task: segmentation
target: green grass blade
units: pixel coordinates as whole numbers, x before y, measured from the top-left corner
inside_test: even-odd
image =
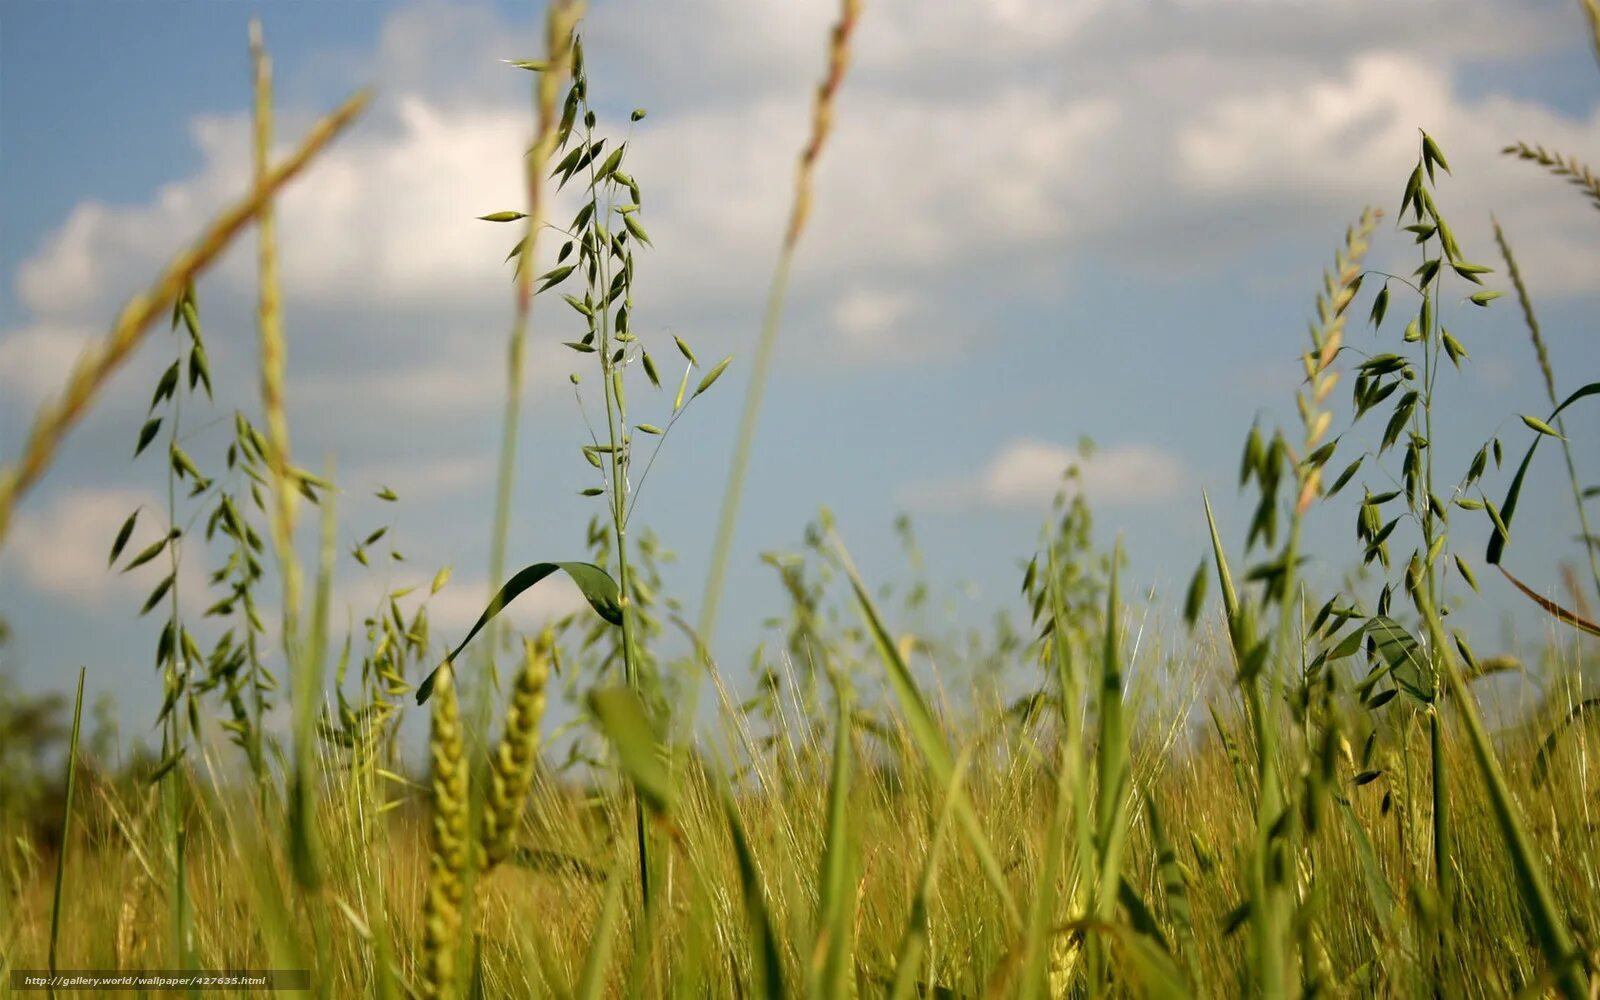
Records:
[[[1383,929],[1391,935],[1395,928],[1396,900],[1395,894],[1373,847],[1369,836],[1347,800],[1341,796],[1337,799],[1339,810],[1356,849],[1369,899]]]
[[[53,899],[52,903],[48,957],[50,971],[53,976],[57,970],[58,943],[65,873],[72,829],[72,803],[75,785],[76,763],[79,740],[83,692],[86,668],[81,666],[77,685],[71,734],[66,765],[65,788],[62,807],[61,842],[57,857]]]
[[[894,977],[889,993],[890,1000],[909,1000],[919,993],[918,975],[928,946],[928,907],[937,878],[938,869],[947,843],[950,823],[957,810],[957,804],[963,800],[962,785],[971,754],[965,751],[957,758],[946,786],[946,795],[923,866],[912,908],[898,951]]]
[[[590,943],[580,980],[574,995],[577,1000],[598,1000],[605,995],[606,971],[610,964],[618,925],[622,916],[626,863],[621,861],[612,868],[607,880],[607,887],[598,921],[591,933]]]
[[[1514,477],[1499,511],[1504,526],[1509,530],[1518,503],[1525,478],[1539,444],[1545,439],[1546,435],[1536,433]],[[1552,423],[1570,405],[1589,396],[1600,394],[1600,382],[1593,382],[1586,385],[1573,393],[1552,411],[1545,423]],[[1498,565],[1508,540],[1507,535],[1497,526],[1487,547],[1486,560],[1490,565]]]
[[[823,954],[821,976],[812,982],[812,996],[839,997],[847,988],[847,977],[853,965],[850,958],[853,923],[848,905],[853,895],[850,876],[852,855],[848,814],[851,763],[850,722],[851,699],[849,689],[836,673],[829,671],[829,679],[835,693],[836,705],[835,741],[828,797],[828,822],[821,869],[819,873],[818,948]]]
[[[587,703],[598,719],[601,730],[615,748],[624,771],[635,787],[641,799],[656,813],[664,816],[671,814],[674,798],[674,788],[656,736],[639,696],[628,687],[613,687],[591,692]]]
[[[876,649],[885,666],[892,689],[910,728],[915,742],[938,783],[949,785],[953,775],[954,763],[943,735],[921,695],[905,662],[889,635],[873,602],[841,542],[839,551],[856,598],[857,606],[873,637]],[[1002,902],[1011,926],[1019,929],[1022,925],[1021,916],[1005,878],[976,814],[963,795],[955,804],[956,814],[970,838],[986,876]]]
[[[1533,777],[1536,786],[1543,784],[1547,778],[1550,759],[1563,732],[1585,715],[1600,710],[1600,697],[1590,697],[1573,706],[1552,728],[1541,743],[1536,755],[1533,768]]]
[[[1098,710],[1100,729],[1096,752],[1097,784],[1097,840],[1101,851],[1099,881],[1095,912],[1101,919],[1110,915],[1120,874],[1128,780],[1128,742],[1123,720],[1121,656],[1118,639],[1119,592],[1118,565],[1121,558],[1120,540],[1114,551],[1108,591]]]
[[[1203,493],[1203,499],[1214,555],[1216,559],[1218,576],[1224,602],[1225,613],[1230,623],[1238,616],[1240,610],[1238,598],[1209,500],[1208,496]]]
[[[1572,933],[1557,903],[1525,821],[1502,770],[1491,739],[1479,715],[1476,703],[1461,677],[1448,639],[1424,586],[1413,586],[1419,609],[1444,669],[1450,692],[1465,723],[1472,750],[1489,792],[1491,805],[1510,856],[1518,887],[1542,950],[1554,976],[1556,985],[1571,1000],[1578,1000],[1590,994]]]
[[[744,895],[746,914],[755,943],[753,958],[760,989],[755,995],[770,997],[788,997],[784,984],[781,952],[758,869],[737,806],[731,786],[719,769],[713,776],[733,842],[740,881]]]

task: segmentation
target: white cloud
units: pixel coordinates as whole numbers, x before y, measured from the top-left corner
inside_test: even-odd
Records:
[[[917,314],[916,298],[909,291],[858,287],[839,297],[830,312],[837,344],[853,358],[877,358],[890,355],[904,357],[917,341],[910,327]]]
[[[126,489],[87,489],[56,499],[41,511],[20,513],[0,559],[0,564],[13,564],[36,590],[79,604],[81,609],[118,617],[138,608],[151,589],[170,569],[165,555],[126,575],[107,564],[108,553],[120,527],[135,508],[143,508],[119,562],[125,563],[163,535],[165,503],[146,491]],[[192,550],[180,565],[179,595],[204,595],[205,583],[204,553]]]
[[[1439,172],[1437,202],[1470,259],[1500,268],[1487,210],[1497,212],[1512,239],[1522,269],[1546,294],[1581,294],[1594,290],[1592,263],[1600,241],[1572,192],[1536,176],[1537,169],[1504,156],[1500,150],[1517,138],[1582,153],[1600,130],[1600,106],[1576,123],[1544,106],[1495,94],[1470,105],[1453,94],[1448,69],[1411,52],[1372,51],[1355,56],[1336,75],[1311,77],[1280,88],[1218,96],[1175,135],[1182,168],[1179,179],[1193,197],[1242,206],[1242,220],[1257,220],[1270,211],[1280,227],[1291,224],[1307,205],[1343,203],[1351,216],[1363,201],[1377,204],[1390,214],[1419,155],[1421,127],[1441,144],[1454,173]],[[1410,248],[1390,238],[1386,252],[1406,253]],[[1517,231],[1538,235],[1517,242]]]
[[[422,502],[482,488],[493,482],[497,467],[495,456],[484,454],[448,455],[366,464],[339,478],[348,486],[370,492],[386,485],[404,500]]]
[[[40,323],[7,333],[0,341],[0,387],[5,399],[32,409],[61,391],[73,366],[91,340],[91,334],[80,328],[49,323]]]
[[[1078,450],[1036,439],[1018,439],[1007,444],[981,472],[966,478],[914,487],[905,494],[903,501],[913,505],[943,506],[975,503],[990,507],[1027,508],[1047,506],[1064,485],[1063,474],[1071,464],[1080,466],[1079,484],[1090,502],[1106,504],[1157,504],[1178,494],[1187,478],[1181,461],[1175,456],[1155,446],[1128,444],[1096,450],[1088,460],[1081,459]]]
[[[1514,17],[1488,3],[1454,4],[1443,26],[1419,36],[1401,28],[1429,23],[1444,7],[1434,0],[1397,5],[1352,0],[1310,24],[1296,3],[1215,4],[1198,9],[1089,0],[1017,0],[971,7],[893,0],[864,12],[818,177],[812,224],[796,265],[791,310],[831,304],[851,360],[877,363],[899,355],[838,288],[869,272],[880,295],[915,286],[933,317],[1024,273],[1032,296],[1055,293],[1042,283],[1090,248],[1142,265],[1226,270],[1268,234],[1391,197],[1405,180],[1421,123],[1442,140],[1466,181],[1441,203],[1501,207],[1508,227],[1540,235],[1522,251],[1543,292],[1587,291],[1596,239],[1559,185],[1496,158],[1498,147],[1517,134],[1580,152],[1599,120],[1574,124],[1540,106],[1494,97],[1469,105],[1451,93],[1451,58],[1481,51],[1486,33],[1517,52],[1550,44],[1552,17]],[[405,351],[425,370],[458,366],[462,356],[398,316],[452,315],[502,335],[512,299],[504,257],[521,227],[478,222],[473,216],[522,204],[521,155],[531,129],[526,78],[496,61],[526,54],[540,32],[507,25],[493,9],[422,3],[393,12],[374,50],[348,60],[382,82],[379,105],[287,189],[278,206],[285,298],[295,330],[341,315],[328,334],[350,345]],[[640,255],[637,290],[644,330],[654,315],[717,338],[751,326],[774,262],[834,7],[706,0],[695,5],[697,29],[664,50],[659,42],[683,17],[652,6],[595,8],[587,25],[587,49],[599,100],[666,102],[633,130],[629,165],[644,187],[643,221],[662,250]],[[80,204],[18,273],[20,299],[43,323],[102,322],[213,212],[244,189],[250,172],[248,114],[197,117],[190,131],[202,165],[137,205]],[[218,270],[233,296],[253,294],[253,248],[232,250]],[[1492,257],[1478,214],[1461,210],[1457,229],[1481,259]],[[301,104],[279,112],[284,150],[314,116]],[[464,398],[457,386],[413,386],[423,406],[449,407]],[[536,339],[573,319],[550,297],[535,314]],[[558,198],[551,217],[565,220],[577,206],[571,189]],[[1375,42],[1369,27],[1380,16],[1397,27]],[[559,242],[546,230],[541,256],[548,262]],[[972,330],[942,331],[955,344]]]
[[[336,588],[333,604],[335,619],[347,605],[357,617],[385,608],[391,592],[408,587],[416,588],[398,601],[407,619],[425,601],[431,628],[448,630],[449,635],[438,637],[453,643],[458,641],[483,613],[492,595],[486,578],[449,580],[438,594],[430,594],[432,577],[400,572],[387,582],[374,573],[365,573],[356,581]],[[583,595],[565,574],[555,573],[521,595],[503,610],[497,620],[505,620],[510,628],[525,632],[532,631],[569,613],[588,607]]]

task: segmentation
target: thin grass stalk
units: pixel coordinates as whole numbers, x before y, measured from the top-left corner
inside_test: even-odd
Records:
[[[1120,538],[1112,559],[1102,651],[1098,704],[1099,730],[1095,756],[1096,782],[1095,837],[1096,858],[1092,916],[1098,921],[1109,922],[1115,913],[1123,849],[1129,763],[1127,736],[1123,715],[1121,656],[1118,639]],[[1110,962],[1107,936],[1098,933],[1089,940],[1088,957],[1091,996],[1098,996],[1106,988]]]
[[[73,722],[67,756],[64,798],[62,806],[61,840],[57,858],[51,917],[48,962],[52,977],[56,974],[58,966],[58,946],[65,874],[72,833],[72,807],[75,785],[76,763],[78,751],[82,704],[86,667],[80,667],[74,706]]]
[[[627,474],[622,457],[625,447],[626,424],[623,419],[620,378],[608,373],[603,380],[609,437],[611,444],[610,458],[612,517],[618,567],[618,582],[625,678],[628,687],[636,693],[641,691],[636,630],[637,612],[630,597],[631,578],[628,554],[626,520]],[[650,911],[652,876],[650,834],[644,806],[636,797],[634,804],[635,835],[641,890],[641,900],[646,911]],[[611,352],[611,312],[603,308],[599,335],[602,363],[609,368]],[[609,254],[601,253],[601,268],[610,284]]]
[[[888,995],[891,1000],[907,1000],[928,991],[919,989],[918,974],[929,949],[929,922],[928,911],[938,878],[938,872],[949,837],[949,830],[960,803],[964,802],[963,784],[972,753],[971,746],[963,748],[955,758],[948,773],[943,779],[946,793],[924,862],[910,914],[898,948],[894,976]]]
[[[1062,700],[1061,713],[1064,739],[1066,743],[1064,765],[1069,771],[1075,842],[1069,908],[1074,917],[1087,912],[1085,901],[1095,864],[1095,830],[1090,789],[1090,762],[1087,747],[1086,719],[1082,705],[1085,680],[1081,660],[1073,655],[1070,631],[1059,624],[1068,620],[1065,598],[1061,591],[1061,569],[1055,544],[1047,543],[1050,600],[1057,627],[1051,638],[1053,658]],[[1052,964],[1059,958],[1063,967],[1054,973],[1063,992],[1082,953],[1081,947],[1072,949],[1072,937],[1058,936],[1055,940],[1067,942],[1067,949],[1052,949]]]
[[[842,541],[835,536],[837,554],[854,592],[857,608],[872,637],[875,648],[887,672],[890,685],[916,745],[937,782],[949,783],[954,765],[954,759],[944,734],[917,688],[908,666],[890,636]],[[1020,931],[1024,926],[1021,914],[1007,883],[1004,870],[995,855],[980,820],[969,799],[963,796],[955,801],[956,817],[965,829],[985,876],[1002,904],[1008,928]]]
[[[739,425],[739,433],[724,494],[698,628],[699,639],[708,646],[713,643],[717,614],[757,421],[775,347],[782,304],[786,291],[795,250],[810,212],[812,179],[815,165],[830,131],[834,100],[848,64],[850,38],[859,18],[862,0],[843,0],[840,18],[833,29],[830,44],[828,73],[816,94],[811,136],[801,155],[796,180],[795,196],[774,276],[769,291],[753,369]]]
[[[1445,752],[1442,714],[1439,706],[1435,703],[1428,711],[1431,768],[1432,774],[1433,846],[1436,881],[1441,900],[1446,908],[1448,924],[1453,926],[1455,917],[1455,893],[1453,869],[1454,839],[1449,817],[1448,775]]]
[[[193,965],[192,945],[193,927],[188,897],[188,874],[185,853],[186,839],[184,794],[187,789],[181,764],[186,748],[182,723],[177,706],[178,692],[191,693],[189,687],[192,662],[181,641],[174,641],[167,655],[163,684],[170,706],[164,716],[163,739],[163,758],[175,762],[161,781],[164,829],[171,848],[173,888],[170,916],[176,961],[181,969],[190,970]],[[167,551],[170,579],[175,582],[168,588],[169,616],[167,627],[175,638],[181,635],[179,588],[176,584],[179,568],[179,545],[169,543]],[[178,523],[177,474],[169,461],[167,471],[167,522],[170,529]],[[172,418],[169,430],[169,454],[175,453],[178,446],[182,407],[180,394],[174,393],[172,400]],[[191,285],[183,294],[187,300],[193,291]]]
[[[617,563],[625,684],[636,695],[643,694],[637,634],[637,610],[632,599],[633,585],[627,537],[629,483],[628,470],[631,454],[621,369],[613,358],[614,337],[625,332],[603,297],[598,323],[590,328],[597,334],[607,426],[610,513]],[[653,914],[652,899],[653,868],[650,831],[644,804],[636,797],[634,803],[635,837],[643,910]],[[589,163],[591,219],[605,218],[600,201],[603,164]],[[602,288],[612,288],[612,253],[596,242],[595,265]],[[575,44],[575,71],[582,80],[581,42]],[[585,117],[586,142],[593,148],[590,117]],[[625,268],[623,281],[631,281],[631,276]],[[622,153],[623,145],[612,156]]]
[[[573,994],[579,1000],[598,1000],[605,995],[606,972],[609,967],[618,925],[621,921],[623,909],[623,890],[625,865],[619,862],[610,872],[599,918],[592,932],[580,979]]]
[[[293,682],[294,771],[290,796],[290,835],[296,880],[304,887],[314,887],[319,879],[311,861],[309,803],[311,798],[312,736],[316,690],[312,685],[306,649],[301,646],[299,619],[303,588],[302,571],[293,545],[298,498],[297,476],[290,462],[291,448],[284,399],[286,345],[283,333],[274,207],[270,199],[263,202],[258,213],[258,319],[262,401],[269,445],[267,456],[272,489],[271,534],[280,572],[283,597],[281,642]],[[254,88],[253,165],[258,186],[266,174],[272,138],[272,101],[271,60],[264,50],[260,20],[252,19],[249,32]]]
[[[817,932],[813,951],[810,993],[813,997],[837,997],[846,994],[847,976],[851,968],[853,922],[850,918],[852,856],[849,811],[851,768],[851,696],[849,687],[834,669],[827,673],[836,698],[835,738],[828,793],[827,831],[818,878]]]
[[[321,898],[314,892],[324,886],[323,850],[314,819],[319,760],[315,752],[315,707],[323,702],[324,664],[336,549],[336,498],[331,492],[320,499],[320,538],[317,573],[307,641],[299,654],[301,662],[296,673],[295,723],[297,798],[291,801],[291,849],[296,876],[304,891],[302,897],[308,904]],[[307,906],[320,964],[326,969],[332,962],[332,938],[327,925],[328,912],[325,906]],[[324,479],[332,483],[335,471],[332,456],[326,458]],[[329,996],[330,984],[325,976],[317,985],[320,996]]]
[[[1251,676],[1239,678],[1257,750],[1258,775],[1256,828],[1248,875],[1252,910],[1251,923],[1255,985],[1265,997],[1281,997],[1285,990],[1287,924],[1280,887],[1271,876],[1271,830],[1283,807],[1276,760],[1276,742],[1269,722],[1258,669]],[[1248,607],[1241,604],[1233,582],[1208,498],[1204,502],[1229,629],[1230,640],[1238,665],[1242,671],[1256,647],[1255,627]]]
[[[1491,216],[1496,241],[1507,264],[1507,270],[1523,313],[1535,350],[1544,384],[1552,407],[1559,407],[1552,367],[1531,300],[1511,248],[1497,220]],[[1584,540],[1596,595],[1600,598],[1600,547],[1588,541],[1594,537],[1588,520],[1582,487],[1577,472],[1563,418],[1558,415],[1554,422],[1559,435],[1581,531]],[[1592,5],[1596,0],[1585,0]],[[1590,6],[1591,18],[1594,8]]]
[[[272,476],[273,502],[271,530],[282,577],[284,603],[282,639],[286,655],[295,663],[298,640],[298,621],[302,583],[300,566],[292,545],[299,494],[292,480],[290,441],[284,402],[286,350],[282,324],[274,207],[270,198],[258,210],[258,317],[262,400],[270,447],[267,457]],[[272,133],[271,59],[264,52],[260,22],[253,18],[250,25],[250,46],[254,71],[254,171],[259,186],[267,172]],[[295,697],[297,708],[302,698]]]
[[[1060,904],[1059,880],[1070,820],[1077,816],[1078,849],[1075,853],[1070,906],[1077,912],[1077,897],[1092,846],[1086,795],[1079,794],[1083,779],[1082,734],[1075,715],[1079,698],[1070,658],[1066,630],[1058,625],[1048,638],[1048,658],[1055,669],[1058,683],[1059,737],[1055,799],[1036,886],[1030,905],[1023,954],[1023,971],[1018,993],[1019,1000],[1033,1000],[1043,987],[1045,997],[1066,996],[1076,963],[1077,951],[1069,951],[1057,967],[1052,931]],[[1066,613],[1061,601],[1055,545],[1048,544],[1048,588],[1055,622],[1065,621]]]
[[[13,509],[37,483],[51,463],[64,438],[87,411],[101,387],[132,352],[156,318],[161,317],[195,277],[211,265],[264,205],[365,109],[372,95],[368,89],[351,96],[333,113],[321,120],[293,154],[276,168],[259,177],[254,190],[218,215],[189,248],[172,258],[153,284],[126,304],[104,339],[78,359],[59,398],[41,407],[23,448],[21,461],[0,469],[0,547],[5,542]]]

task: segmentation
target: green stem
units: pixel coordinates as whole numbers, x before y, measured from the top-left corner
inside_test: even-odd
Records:
[[[84,685],[86,668],[80,667],[74,707],[73,723],[67,763],[64,801],[62,807],[62,822],[60,847],[58,852],[51,919],[48,959],[51,976],[57,973],[58,943],[65,871],[72,829],[72,802],[75,784],[75,766],[78,749]]]
[[[786,241],[769,290],[764,319],[753,370],[739,424],[739,434],[724,494],[710,569],[703,598],[698,630],[700,641],[709,648],[712,644],[716,619],[757,421],[776,343],[777,331],[795,248],[793,242]]]

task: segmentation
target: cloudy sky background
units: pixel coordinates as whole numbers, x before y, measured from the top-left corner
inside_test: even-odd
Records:
[[[1469,259],[1497,267],[1487,286],[1509,289],[1489,229],[1492,209],[1518,252],[1565,393],[1595,378],[1600,218],[1561,181],[1498,152],[1518,138],[1600,162],[1600,77],[1576,3],[1497,0],[1011,0],[938,4],[869,0],[817,180],[814,215],[797,260],[721,616],[719,658],[742,665],[785,601],[759,551],[797,548],[804,524],[826,503],[870,580],[907,580],[891,522],[908,511],[956,623],[977,625],[1009,606],[1062,469],[1085,434],[1100,447],[1085,476],[1102,543],[1123,532],[1135,581],[1170,611],[1207,545],[1200,493],[1209,490],[1236,558],[1250,504],[1235,490],[1240,444],[1253,419],[1296,427],[1292,400],[1315,293],[1346,228],[1369,203],[1385,211],[1367,266],[1408,275],[1420,258],[1394,217],[1425,127],[1450,159],[1437,199]],[[383,524],[408,560],[372,571],[340,560],[339,598],[358,602],[454,568],[432,614],[441,640],[470,624],[483,602],[512,291],[504,254],[521,233],[473,217],[521,205],[518,159],[531,131],[530,77],[498,61],[542,55],[542,9],[532,4],[16,1],[0,9],[0,459],[15,456],[35,411],[126,299],[248,183],[250,155],[247,20],[259,10],[275,68],[279,144],[285,149],[357,86],[377,84],[376,106],[279,200],[292,432],[299,464],[337,460],[341,549]],[[835,3],[733,0],[651,3],[600,0],[584,25],[592,94],[605,130],[647,106],[628,149],[655,248],[638,257],[635,330],[666,359],[675,332],[707,359],[733,352],[736,365],[678,424],[645,491],[639,514],[680,556],[666,582],[695,615],[757,331]],[[160,460],[130,461],[135,430],[176,342],[159,329],[113,382],[19,516],[0,560],[0,611],[17,632],[5,659],[26,689],[64,689],[80,662],[138,731],[160,703],[151,657],[159,622],[134,616],[160,571],[107,574],[104,557],[120,522],[135,505],[166,509]],[[565,376],[583,361],[559,346],[578,326],[553,296],[536,307],[509,562],[581,558],[593,472],[577,451],[583,425]],[[1531,436],[1515,415],[1549,410],[1515,301],[1479,311],[1452,275],[1441,317],[1473,355],[1464,377],[1443,376],[1438,459],[1448,481],[1495,432],[1518,457]],[[186,407],[186,427],[255,408],[252,236],[198,286],[219,404]],[[1540,587],[1557,584],[1556,560],[1579,555],[1565,474],[1552,448],[1537,466],[1507,564]],[[1531,639],[1545,627],[1526,601],[1480,567],[1485,596],[1463,614],[1482,648],[1498,648],[1505,616]],[[1307,526],[1329,584],[1352,565],[1355,482]],[[1380,280],[1368,277],[1346,342],[1363,353],[1392,348],[1414,302],[1396,290],[1381,338],[1362,322]],[[570,607],[574,595],[556,586],[524,599],[519,625]],[[208,470],[221,465],[227,423],[197,431],[190,449]],[[1459,548],[1481,566],[1482,523],[1458,513]],[[1589,485],[1600,468],[1600,436],[1574,444]],[[208,566],[190,562],[183,600],[197,613]],[[671,399],[633,396],[636,418],[664,417]],[[1349,423],[1348,380],[1336,393],[1336,434]],[[1337,470],[1374,437],[1364,432],[1340,448]],[[145,517],[132,546],[156,537],[156,518]],[[402,495],[396,506],[371,498],[380,483]]]

